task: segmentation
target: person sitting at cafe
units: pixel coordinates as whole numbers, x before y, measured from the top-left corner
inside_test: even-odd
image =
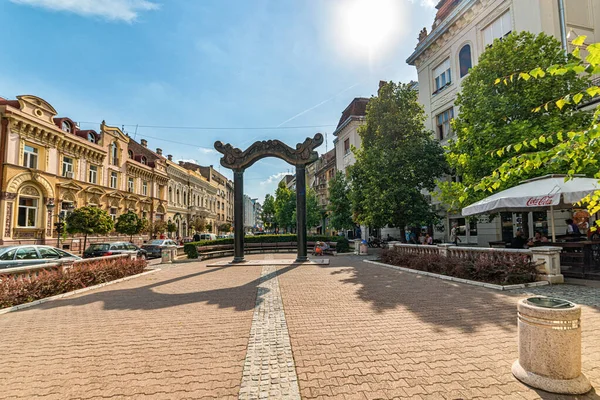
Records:
[[[535,246],[536,243],[540,243],[547,242],[549,241],[547,237],[542,234],[542,232],[536,230],[534,238],[530,238],[527,244],[528,248],[529,247]]]
[[[521,230],[517,230],[516,235],[512,240],[511,243],[510,248],[517,249],[523,249],[527,243],[527,239],[523,238],[523,233]]]
[[[577,224],[574,223],[573,219],[568,219],[565,221],[567,224],[567,235],[575,236],[579,236],[582,234],[581,233]]]

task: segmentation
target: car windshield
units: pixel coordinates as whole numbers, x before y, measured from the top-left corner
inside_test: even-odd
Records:
[[[109,248],[109,244],[93,244],[87,249],[90,251],[107,251]]]
[[[153,240],[148,243],[151,245],[162,245],[164,241],[165,240]]]

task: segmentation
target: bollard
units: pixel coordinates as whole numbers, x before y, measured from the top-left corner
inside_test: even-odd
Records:
[[[161,256],[162,254],[161,263],[164,264],[171,263],[171,253],[170,249],[164,248],[166,249],[162,249],[162,251]]]
[[[513,363],[512,372],[517,379],[530,386],[554,393],[569,394],[582,394],[591,390],[590,382],[581,372],[581,327],[580,322],[581,310],[580,306],[562,299],[541,297],[532,297],[527,299],[522,299],[518,304],[518,337],[519,359]]]

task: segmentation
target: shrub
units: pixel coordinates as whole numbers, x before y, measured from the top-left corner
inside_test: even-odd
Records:
[[[404,251],[397,247],[392,249],[384,249],[381,255],[381,261],[388,264],[466,279],[498,284],[516,284],[536,281],[537,269],[535,265],[527,256],[520,254],[474,254],[472,258],[466,259],[454,257],[445,257],[438,254],[428,254],[418,255]]]
[[[341,253],[349,252],[350,248],[348,239],[344,237],[338,237],[337,239],[336,248],[336,252]]]
[[[188,243],[184,245],[184,251],[188,258],[189,259],[196,259],[199,257],[196,245],[192,243]]]
[[[284,234],[280,235],[267,235],[245,236],[244,241],[246,243],[269,243],[292,242],[297,242],[297,235],[293,234]],[[225,239],[209,240],[188,243],[191,245],[202,246],[233,244],[235,240],[232,238],[223,238]],[[308,236],[306,241],[317,241],[336,242],[339,237],[335,236],[330,236],[317,235],[313,236]]]
[[[0,308],[9,307],[29,302],[83,288],[137,274],[142,273],[147,264],[145,260],[133,260],[124,257],[113,259],[86,261],[75,264],[71,269],[43,270],[36,276],[20,278],[0,274]]]

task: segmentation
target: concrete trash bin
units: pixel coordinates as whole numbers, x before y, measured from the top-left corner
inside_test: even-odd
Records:
[[[165,264],[166,263],[171,263],[171,253],[170,249],[165,249],[162,249],[161,256],[161,263]]]
[[[517,379],[530,386],[554,393],[569,394],[582,394],[591,390],[590,382],[581,372],[581,327],[580,322],[581,310],[580,306],[562,299],[543,297],[533,297],[520,300],[518,304],[518,337],[519,359],[513,363],[512,372]]]
[[[360,247],[360,255],[368,255],[368,247],[367,243],[365,243],[361,242]]]

